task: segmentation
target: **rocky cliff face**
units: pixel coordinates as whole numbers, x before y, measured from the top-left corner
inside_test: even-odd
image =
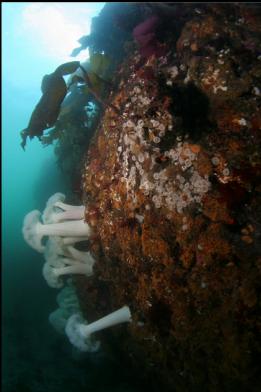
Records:
[[[258,371],[260,355],[260,276],[261,272],[260,243],[261,230],[260,93],[260,7],[240,4],[179,4],[176,11],[182,15],[182,22],[174,29],[175,19],[159,14],[161,26],[154,37],[164,54],[160,57],[153,55],[143,58],[134,42],[130,44],[127,56],[118,71],[119,88],[110,94],[110,102],[120,110],[120,115],[109,107],[105,112],[87,155],[83,178],[86,207],[86,219],[95,229],[91,247],[97,259],[95,276],[92,280],[78,279],[78,290],[87,320],[94,319],[127,304],[133,313],[133,323],[103,333],[104,344],[111,339],[117,342],[121,351],[131,363],[154,381],[168,390],[185,391],[258,391],[261,385]]]

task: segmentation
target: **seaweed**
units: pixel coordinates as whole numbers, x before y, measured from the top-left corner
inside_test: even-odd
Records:
[[[136,8],[135,3],[134,5],[126,3],[110,3],[106,3],[99,16],[92,18],[91,29],[91,34],[83,36],[77,41],[80,43],[80,47],[74,49],[71,54],[72,57],[77,56],[82,50],[89,49],[90,55],[97,53],[104,53],[113,57],[116,62],[120,62],[125,56],[124,45],[126,41],[131,40],[131,35],[130,31],[122,30],[117,24],[117,17],[123,14],[132,15],[132,19]],[[136,19],[136,15],[134,15],[134,19]],[[136,22],[134,22],[134,27]]]
[[[104,101],[102,95],[106,94],[106,87],[111,87],[111,82],[105,79],[110,73],[111,59],[106,55],[97,53],[91,56],[87,65],[87,71],[81,66],[79,61],[73,61],[61,65],[52,73],[43,77],[41,85],[42,96],[35,108],[32,114],[27,128],[21,131],[22,142],[21,145],[23,149],[25,149],[27,137],[31,139],[36,136],[46,144],[50,144],[55,139],[59,137],[59,133],[56,129],[50,132],[48,137],[41,139],[43,134],[44,130],[54,126],[58,118],[65,98],[69,89],[80,81],[87,84],[86,93],[94,96],[97,101],[101,103],[106,108],[109,104]],[[67,88],[63,76],[73,74],[70,82]],[[77,75],[74,75],[78,68],[81,68],[83,72],[83,79]],[[117,108],[112,108],[117,111]]]
[[[60,114],[53,128],[44,134],[40,139],[43,146],[46,147],[51,144],[54,144],[54,150],[58,167],[66,176],[71,177],[73,192],[77,193],[81,192],[81,173],[82,163],[85,152],[88,147],[91,138],[99,122],[100,116],[102,112],[98,104],[92,101],[92,97],[85,85],[81,86],[73,85],[70,89],[69,93],[62,104]]]
[[[41,90],[43,94],[40,100],[36,106],[32,114],[27,128],[21,131],[22,142],[21,143],[22,148],[25,149],[27,137],[31,139],[36,136],[40,139],[44,130],[51,127],[56,121],[59,115],[61,104],[67,93],[67,88],[63,76],[74,72],[79,66],[79,61],[73,61],[60,65],[52,74],[46,75],[42,78]]]

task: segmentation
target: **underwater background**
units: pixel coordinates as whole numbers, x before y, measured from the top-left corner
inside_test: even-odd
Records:
[[[3,86],[2,171],[2,253],[2,387],[5,392],[65,391],[158,392],[260,392],[261,322],[261,159],[261,114],[260,67],[261,3],[4,3],[2,7]],[[91,324],[118,309],[127,308],[129,314],[125,324],[95,332],[94,340],[79,341],[74,322],[81,319]],[[54,233],[52,224],[45,232],[45,239],[39,244],[40,232],[35,228],[37,209],[43,223],[67,220],[68,215],[60,215],[66,207],[54,202],[63,199],[72,206],[83,204],[84,208],[68,208],[74,223],[62,222]],[[69,234],[75,236],[80,226],[89,231],[70,248],[64,230],[71,226]],[[96,337],[101,342],[100,351],[94,352]],[[80,215],[87,225],[78,221]]]
[[[77,45],[76,41],[67,50],[58,45],[67,42],[69,33],[77,39],[89,30],[91,18],[99,13],[105,3],[72,3],[46,3],[2,3],[2,8],[2,87],[2,119],[2,249],[2,387],[5,392],[26,392],[88,390],[118,390],[119,384],[127,382],[127,375],[119,375],[119,364],[115,365],[114,361],[99,354],[85,357],[73,357],[72,348],[65,336],[60,336],[52,327],[48,321],[48,314],[55,309],[57,292],[48,287],[42,276],[43,258],[27,245],[22,236],[22,225],[25,214],[34,209],[43,209],[48,198],[57,191],[67,194],[71,191],[69,181],[57,167],[53,146],[43,147],[36,138],[30,142],[25,153],[20,145],[20,132],[28,123],[32,110],[40,96],[40,86],[43,75],[49,73],[65,60],[70,61],[69,53]],[[55,21],[61,26],[55,30]],[[50,33],[58,35],[51,38]]]

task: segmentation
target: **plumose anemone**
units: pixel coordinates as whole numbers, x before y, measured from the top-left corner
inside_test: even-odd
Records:
[[[132,321],[131,316],[130,310],[128,306],[123,306],[123,307],[96,321],[90,324],[86,324],[86,320],[85,322],[79,314],[73,314],[68,320],[66,326],[65,331],[71,343],[77,348],[81,351],[97,351],[98,347],[97,341],[94,346],[92,339],[92,334],[96,332],[118,324]]]
[[[58,223],[46,224],[42,224],[40,221],[41,212],[37,210],[33,210],[25,216],[22,230],[25,241],[34,249],[41,253],[43,253],[45,247],[42,243],[42,238],[45,236],[77,237],[89,237],[91,233],[90,227],[83,219],[79,220],[67,221]]]

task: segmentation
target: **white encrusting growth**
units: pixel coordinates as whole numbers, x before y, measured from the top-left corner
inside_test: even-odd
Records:
[[[71,343],[77,348],[82,351],[93,351],[93,345],[91,335],[96,332],[118,324],[132,321],[131,316],[130,310],[128,306],[123,306],[123,307],[96,321],[90,324],[86,324],[86,322],[79,314],[75,314],[70,317],[67,322],[66,326],[65,331]]]

